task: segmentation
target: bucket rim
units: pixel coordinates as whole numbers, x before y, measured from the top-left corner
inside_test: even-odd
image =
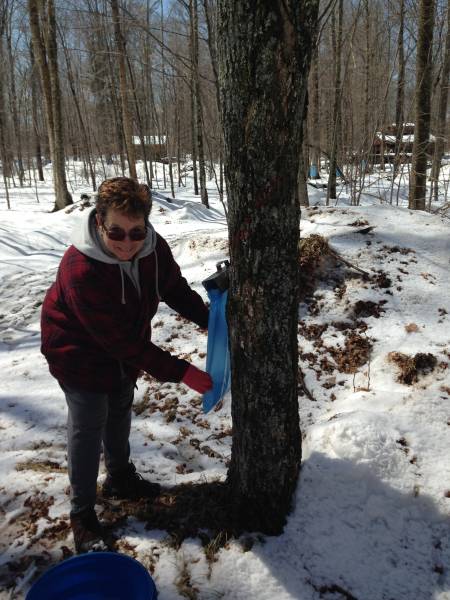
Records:
[[[57,571],[74,563],[78,562],[83,563],[107,562],[109,560],[127,562],[131,565],[135,566],[141,571],[145,578],[155,599],[157,598],[157,591],[155,583],[151,575],[141,562],[128,555],[116,552],[103,551],[101,552],[92,552],[75,555],[65,559],[54,565],[41,574],[31,586],[26,596],[26,600],[33,598],[32,594],[39,592],[39,586],[47,584],[47,580],[51,579]]]

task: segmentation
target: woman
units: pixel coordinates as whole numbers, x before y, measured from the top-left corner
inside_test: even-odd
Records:
[[[50,372],[58,381],[65,394],[68,407],[68,467],[71,486],[71,523],[77,552],[84,552],[103,545],[104,534],[95,513],[96,487],[102,442],[107,473],[102,492],[104,496],[130,499],[153,498],[159,494],[160,485],[145,480],[137,473],[130,457],[129,437],[134,389],[139,372],[144,371],[161,381],[182,382],[201,394],[211,388],[212,382],[208,374],[152,344],[150,323],[161,300],[181,315],[206,330],[208,323],[208,310],[200,296],[190,288],[183,277],[167,243],[154,229],[148,219],[151,207],[151,194],[148,187],[129,178],[118,177],[106,180],[100,185],[95,208],[85,214],[82,227],[76,231],[71,245],[62,258],[55,283],[48,290],[42,308],[42,352],[48,361]]]

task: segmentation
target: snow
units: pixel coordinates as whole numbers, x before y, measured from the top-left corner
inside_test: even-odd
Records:
[[[144,143],[149,145],[152,144],[161,145],[166,143],[167,136],[165,135],[158,136],[156,135],[152,135],[150,136],[143,136]],[[140,145],[141,143],[141,138],[138,136],[132,136],[132,140],[134,145]]]
[[[390,143],[396,143],[396,135],[388,135],[381,132],[376,132],[376,136],[380,141],[384,139],[385,142]],[[414,134],[408,134],[406,135],[402,135],[400,142],[404,144],[412,144],[414,141]],[[431,133],[429,136],[429,141],[434,142],[436,138]]]
[[[211,599],[306,600],[354,598],[361,600],[450,600],[450,462],[448,458],[450,429],[450,277],[450,223],[443,210],[430,213],[410,210],[404,205],[405,187],[401,189],[399,206],[389,204],[389,180],[381,174],[367,181],[371,193],[362,195],[360,206],[351,206],[344,186],[335,206],[324,207],[325,191],[310,189],[311,208],[302,210],[301,237],[318,234],[326,237],[333,251],[371,275],[381,269],[392,282],[389,288],[375,287],[348,266],[339,266],[346,287],[327,279],[320,281],[314,293],[317,309],[313,314],[306,300],[300,306],[300,325],[326,325],[318,346],[314,337],[299,336],[302,372],[313,399],[299,397],[303,455],[302,468],[292,511],[282,535],[273,538],[253,533],[228,541],[209,562],[199,539],[186,539],[177,550],[167,542],[167,534],[132,515],[119,528],[121,551],[133,555],[152,571],[161,600],[186,598]],[[2,292],[0,308],[0,516],[0,598],[23,598],[37,575],[69,554],[73,546],[69,528],[65,436],[66,409],[63,395],[40,352],[39,307],[80,215],[80,204],[72,211],[54,212],[50,170],[46,168],[46,183],[38,183],[39,204],[33,187],[10,189],[11,210],[6,209],[4,189],[0,187],[0,281]],[[202,415],[199,396],[181,385],[141,379],[136,395],[131,437],[132,455],[139,472],[166,486],[189,482],[224,480],[231,451],[230,393],[219,410]],[[167,190],[155,191],[152,218],[155,228],[167,239],[189,283],[207,299],[200,282],[228,255],[226,219],[212,180],[208,184],[211,209],[207,210],[193,194],[191,177],[171,202]],[[370,359],[353,374],[334,369],[329,373],[306,354],[330,358],[330,348],[342,348],[347,334],[335,324],[351,321],[356,301],[372,301],[380,307],[379,315],[358,317],[368,326],[363,336],[371,341]],[[179,320],[164,304],[153,321],[155,342],[204,369],[207,338],[196,326]],[[411,385],[397,382],[398,368],[387,356],[392,352],[434,354],[438,365]],[[71,177],[75,200],[89,188],[81,177],[81,165],[74,165]],[[182,574],[187,575],[188,590],[182,588]],[[443,169],[443,178],[448,180],[449,167]],[[371,232],[360,232],[370,224]],[[206,445],[215,452],[208,456]]]

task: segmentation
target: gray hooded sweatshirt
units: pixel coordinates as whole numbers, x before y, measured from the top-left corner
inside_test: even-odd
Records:
[[[141,249],[131,261],[123,261],[119,259],[107,249],[98,231],[96,224],[96,218],[97,210],[93,208],[83,215],[80,223],[74,228],[71,238],[72,244],[81,252],[89,257],[102,262],[110,264],[117,264],[120,274],[122,285],[122,304],[126,304],[125,294],[124,273],[130,278],[140,297],[141,291],[139,277],[139,259],[155,252],[156,276],[156,291],[159,299],[161,299],[158,288],[158,262],[156,250],[157,237],[156,232],[150,222],[147,222],[147,236]]]

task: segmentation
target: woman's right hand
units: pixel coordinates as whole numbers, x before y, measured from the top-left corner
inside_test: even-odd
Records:
[[[192,365],[189,365],[188,369],[182,379],[182,382],[192,389],[202,394],[206,392],[212,388],[213,384],[212,379],[208,373],[199,369]]]

